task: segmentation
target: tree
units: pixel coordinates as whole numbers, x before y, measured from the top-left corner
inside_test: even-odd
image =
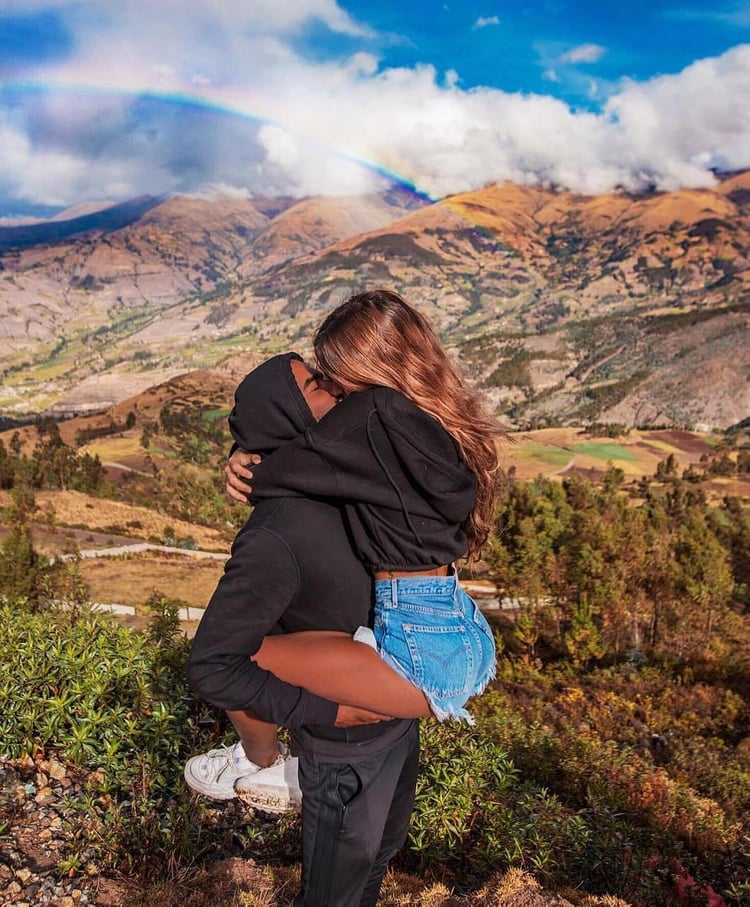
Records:
[[[677,475],[677,462],[674,454],[670,453],[665,460],[661,460],[657,465],[655,476],[657,480],[663,481],[667,481]]]
[[[14,459],[9,454],[1,439],[0,441],[0,489],[11,489],[14,483],[15,470]]]
[[[29,522],[29,517],[35,508],[34,494],[29,487],[17,485],[12,492],[12,504],[10,508],[9,531],[0,549],[0,593],[6,600],[13,601],[25,600],[33,606],[37,604],[39,598],[41,562],[33,544]]]
[[[593,612],[589,604],[584,600],[579,603],[573,614],[570,630],[566,633],[564,639],[565,647],[573,662],[578,666],[587,666],[591,661],[601,659],[606,653],[606,647],[603,642],[601,635],[593,619]]]
[[[673,546],[675,579],[675,584],[683,603],[679,626],[675,628],[675,637],[683,651],[688,649],[696,653],[705,654],[713,637],[728,609],[734,583],[730,566],[728,553],[712,531],[703,513],[695,509],[678,528]]]

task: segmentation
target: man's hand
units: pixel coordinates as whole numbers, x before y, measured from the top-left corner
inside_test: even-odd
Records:
[[[248,480],[252,478],[252,473],[247,467],[260,463],[261,459],[259,455],[238,448],[231,456],[225,468],[226,483],[225,488],[227,494],[239,503],[248,504],[247,496],[253,489]]]
[[[390,721],[392,716],[387,716],[362,708],[339,704],[338,711],[335,723],[335,727],[351,727],[366,724],[376,723],[382,721]]]

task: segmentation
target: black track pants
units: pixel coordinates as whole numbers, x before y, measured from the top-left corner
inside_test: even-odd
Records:
[[[413,806],[419,754],[418,723],[414,722],[412,728],[392,748],[381,754],[350,763],[338,764],[314,761],[301,755],[299,775],[303,796],[302,810],[303,850],[302,892],[295,902],[295,907],[375,907],[388,862],[404,843]]]

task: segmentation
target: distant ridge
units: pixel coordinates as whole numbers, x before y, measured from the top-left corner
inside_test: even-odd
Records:
[[[138,199],[99,211],[72,211],[66,220],[0,231],[0,410],[12,417],[34,411],[78,411],[125,398],[184,371],[226,364],[237,378],[266,354],[289,347],[307,353],[312,330],[325,312],[357,290],[380,285],[398,289],[430,319],[497,412],[516,427],[590,424],[730,427],[748,418],[750,403],[750,170],[722,178],[715,188],[652,193],[636,198],[621,194],[584,196],[503,182],[429,204],[404,192],[352,197],[250,198],[234,193]]]
[[[136,198],[87,214],[62,221],[50,220],[38,223],[12,227],[0,227],[0,250],[8,250],[43,244],[50,244],[93,233],[103,234],[117,230],[132,224],[150,210],[162,202],[162,198],[149,195],[143,195]]]

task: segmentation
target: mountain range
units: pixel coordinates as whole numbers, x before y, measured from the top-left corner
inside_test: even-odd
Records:
[[[523,427],[591,422],[724,428],[745,421],[750,413],[750,171],[720,178],[715,188],[631,196],[623,193],[592,197],[504,183],[430,203],[404,191],[352,198],[144,197],[116,206],[92,205],[45,222],[0,227],[0,343],[3,349],[0,412],[9,415],[41,410],[82,411],[108,405],[179,373],[209,367],[239,374],[267,353],[289,346],[306,353],[311,329],[329,307],[367,286],[392,286],[429,316],[466,371],[510,424]]]

